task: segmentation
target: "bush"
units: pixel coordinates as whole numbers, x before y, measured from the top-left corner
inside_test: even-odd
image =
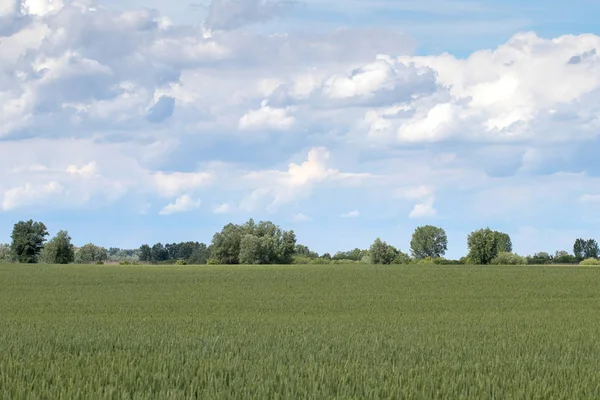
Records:
[[[579,265],[586,266],[595,266],[600,265],[600,260],[598,260],[594,258],[587,258],[589,259],[585,259],[580,262]]]
[[[208,265],[220,265],[219,260],[215,258],[212,257],[208,259],[207,262]]]
[[[317,259],[312,259],[310,262],[311,265],[325,265],[330,264],[330,260],[326,258],[315,258]]]
[[[305,256],[299,256],[297,255],[293,257],[293,259],[292,263],[295,264],[303,264],[303,265],[312,263],[311,262],[311,260],[309,257]]]
[[[119,265],[132,265],[132,262],[127,260],[119,262]]]
[[[178,261],[174,264],[177,265],[187,265],[186,261],[184,260],[176,260]]]
[[[99,265],[104,265],[104,262],[102,261],[97,261],[96,264]]]
[[[513,253],[505,252],[501,252],[492,260],[490,264],[495,265],[527,265],[528,263],[525,258]]]
[[[414,263],[417,264],[437,264],[436,259],[433,258],[429,256],[426,257],[422,259],[418,259],[414,260]]]

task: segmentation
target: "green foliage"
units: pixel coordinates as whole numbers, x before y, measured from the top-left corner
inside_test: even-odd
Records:
[[[559,264],[575,264],[578,262],[576,257],[574,255],[570,254],[566,251],[557,251],[554,256],[553,259],[554,263]]]
[[[410,245],[412,256],[416,259],[423,259],[427,257],[438,258],[444,255],[447,249],[447,236],[445,231],[441,228],[429,225],[416,228],[411,239]]]
[[[397,249],[378,238],[377,238],[371,246],[369,252],[371,260],[373,264],[392,264],[398,254]]]
[[[597,350],[600,275],[594,268],[566,267],[523,268],[517,267],[473,268],[429,265],[400,267],[355,265],[305,266],[244,266],[170,267],[68,266],[60,268],[41,268],[25,265],[1,265],[0,270],[0,399],[483,399],[593,399],[598,397],[600,361]]]
[[[467,240],[469,251],[468,257],[471,262],[475,264],[490,264],[495,257],[501,252],[508,252],[512,251],[512,243],[508,234],[496,231],[493,231],[489,228],[484,228],[473,232],[469,235]]]
[[[99,246],[93,244],[93,243],[89,243],[76,249],[75,254],[75,262],[81,264],[95,263],[100,262],[104,262],[108,260],[109,254],[106,248]]]
[[[67,264],[73,262],[75,259],[75,254],[74,247],[71,243],[71,238],[67,231],[60,230],[44,247],[40,257],[43,262],[51,264]]]
[[[291,264],[296,250],[296,237],[294,231],[284,231],[270,221],[262,221],[257,224],[251,219],[243,225],[228,224],[221,231],[213,235],[211,257],[217,259],[220,264]]]
[[[413,262],[412,261],[411,257],[407,254],[403,252],[398,250],[396,256],[393,261],[392,263],[395,264],[410,264]]]
[[[207,265],[220,265],[220,263],[218,259],[214,258],[209,258],[207,261]]]
[[[335,254],[332,258],[334,260],[341,260],[360,261],[366,256],[370,253],[368,252],[370,251],[357,248],[354,249],[349,251],[340,251]]]
[[[589,258],[582,260],[579,264],[579,265],[586,266],[595,266],[600,265],[600,260],[599,260],[595,258]]]
[[[46,226],[41,222],[35,222],[32,220],[27,221],[21,221],[15,224],[13,230],[11,237],[12,238],[11,251],[17,262],[24,263],[36,263],[46,240],[45,238],[48,234]]]
[[[415,264],[436,264],[436,260],[438,260],[432,257],[428,256],[427,257],[419,259],[416,259],[412,262]]]
[[[528,263],[525,258],[513,253],[507,252],[500,252],[489,264],[496,265],[525,265]]]
[[[535,265],[542,265],[551,264],[553,263],[553,259],[551,255],[545,252],[539,252],[537,253],[536,253],[532,256],[528,256],[526,260],[528,264]]]
[[[11,262],[13,261],[13,257],[10,249],[10,245],[6,244],[0,244],[0,263],[6,263]]]
[[[176,263],[176,265],[187,265],[187,262],[184,260],[177,260]]]
[[[573,250],[575,256],[578,261],[589,258],[598,258],[600,255],[600,249],[598,244],[595,239],[591,239],[585,240],[580,238],[575,241]]]

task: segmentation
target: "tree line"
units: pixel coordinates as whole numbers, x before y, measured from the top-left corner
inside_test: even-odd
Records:
[[[446,264],[511,265],[544,264],[599,264],[600,248],[595,239],[575,239],[572,253],[562,250],[552,254],[541,252],[524,257],[514,253],[510,236],[506,233],[484,228],[472,232],[467,236],[468,254],[460,259],[452,260],[444,258],[448,245],[447,235],[443,228],[430,225],[417,227],[412,235],[408,254],[377,237],[369,248],[337,252],[333,256],[329,253],[320,254],[299,243],[293,230],[285,231],[270,221],[255,222],[252,218],[243,224],[228,224],[213,236],[210,244],[195,241],[161,244],[144,244],[136,249],[106,248],[89,243],[78,248],[71,243],[72,239],[67,231],[62,230],[49,240],[47,227],[44,223],[31,220],[18,222],[14,225],[10,244],[0,244],[0,262],[65,264],[72,263],[103,263],[110,262],[124,264],[148,263],[153,264],[341,264],[355,263],[376,264],[418,264],[423,263]]]

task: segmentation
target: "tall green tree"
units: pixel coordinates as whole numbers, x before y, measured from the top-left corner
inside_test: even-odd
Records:
[[[151,247],[147,244],[144,244],[140,246],[139,253],[139,260],[142,262],[146,262],[148,263],[152,261],[152,251]]]
[[[397,249],[383,241],[378,237],[371,246],[369,251],[372,264],[392,264],[398,254]]]
[[[11,251],[16,260],[21,263],[36,263],[46,240],[48,233],[46,226],[41,222],[35,222],[32,220],[27,221],[20,221],[14,225],[13,231],[11,237],[12,241],[11,246]]]
[[[448,242],[446,233],[444,229],[430,225],[417,227],[414,232],[410,243],[411,251],[414,258],[419,259],[423,259],[427,257],[438,258],[444,255],[447,249]]]
[[[600,255],[600,249],[596,240],[592,239],[587,239],[577,238],[574,244],[573,251],[577,261],[590,258],[598,258]]]
[[[491,230],[489,227],[472,232],[469,235],[467,241],[469,252],[468,258],[475,264],[490,264],[493,259],[501,252],[504,252],[509,246],[512,251],[512,244],[507,234],[500,232]]]
[[[44,262],[52,264],[67,264],[73,262],[75,258],[75,254],[74,247],[71,243],[71,238],[67,231],[62,230],[45,245],[42,251]]]

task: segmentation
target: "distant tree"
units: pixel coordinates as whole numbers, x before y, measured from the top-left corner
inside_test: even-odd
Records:
[[[574,255],[570,254],[566,251],[556,251],[555,256],[554,254],[553,262],[557,264],[573,264],[577,263],[577,259]]]
[[[393,261],[393,264],[410,264],[412,261],[411,257],[407,254],[399,250],[398,249],[397,254]]]
[[[371,246],[369,251],[372,264],[391,264],[394,260],[398,253],[396,249],[392,246],[383,241],[378,237]]]
[[[252,234],[246,234],[241,238],[239,257],[239,264],[265,264],[264,253],[262,248],[263,242],[260,237]]]
[[[297,244],[295,247],[295,253],[296,255],[313,259],[314,258],[319,258],[319,254],[315,252],[310,250],[307,246],[301,244]]]
[[[168,252],[164,245],[161,242],[154,244],[151,249],[151,261],[154,262],[160,262],[167,261],[169,258]]]
[[[187,263],[193,265],[199,265],[206,264],[210,256],[210,249],[204,243],[200,243],[198,247],[194,251],[187,260]]]
[[[506,234],[497,231],[493,231],[489,228],[485,228],[470,233],[467,240],[469,251],[468,257],[469,261],[475,264],[489,264],[500,252],[500,250],[505,250],[510,242],[510,238],[506,239]],[[512,249],[512,244],[510,246]]]
[[[511,239],[509,235],[505,233],[495,231],[496,238],[497,242],[497,249],[499,253],[503,252],[507,253],[511,253],[513,248]]]
[[[532,256],[528,256],[526,259],[528,264],[535,265],[541,265],[550,264],[554,261],[551,255],[545,252],[537,252],[539,253],[536,253]]]
[[[588,259],[591,258],[597,258],[599,257],[600,249],[598,244],[596,240],[592,239],[588,239],[585,244],[584,251],[584,258]]]
[[[11,245],[5,244],[0,244],[0,263],[6,263],[11,262],[13,258],[11,253],[10,246]]]
[[[447,236],[445,231],[441,228],[429,225],[417,227],[412,236],[411,243],[410,241],[411,252],[414,258],[418,259],[422,259],[427,257],[438,258],[444,255],[447,249]]]
[[[332,259],[332,257],[329,252],[328,254],[327,252],[322,255],[321,256],[320,258],[327,261],[331,261]]]
[[[139,260],[142,262],[151,262],[152,260],[152,250],[150,246],[146,244],[140,246],[139,253]]]
[[[71,238],[67,231],[62,230],[46,244],[41,252],[43,256],[42,258],[44,262],[51,264],[67,264],[73,262],[75,258],[74,246],[71,243]]]
[[[45,238],[48,234],[46,226],[41,222],[34,222],[33,219],[25,222],[21,221],[15,224],[13,230],[11,237],[12,238],[11,251],[16,260],[21,263],[33,263],[37,262],[38,257],[43,247],[46,240]]]
[[[525,265],[528,263],[526,259],[516,254],[507,252],[499,252],[497,256],[489,264],[498,265]]]
[[[212,247],[211,258],[213,258],[220,264],[239,264],[239,257],[241,240],[243,232],[242,228],[239,226],[231,223],[223,227],[221,231],[214,234],[212,241]]]
[[[586,242],[584,239],[580,238],[576,239],[573,247],[573,251],[574,255],[578,262],[584,259],[584,253]]]
[[[369,251],[365,249],[365,250],[357,248],[354,249],[349,251],[339,251],[334,255],[332,259],[335,260],[343,260],[360,261],[366,256],[369,254]]]
[[[594,258],[598,258],[600,254],[600,249],[596,240],[592,239],[585,240],[580,238],[575,241],[573,249],[574,254],[578,262],[584,259]]]
[[[93,243],[89,243],[76,249],[75,254],[75,262],[82,264],[90,263],[103,262],[107,261],[109,257],[109,252],[103,247],[95,245]]]

